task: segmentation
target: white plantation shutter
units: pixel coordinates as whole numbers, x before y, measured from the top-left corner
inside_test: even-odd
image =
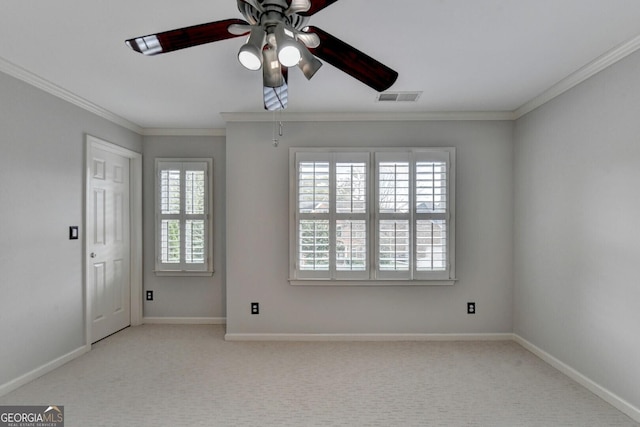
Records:
[[[452,210],[449,181],[451,160],[449,152],[441,152],[427,151],[413,153],[415,173],[415,201],[413,205],[414,221],[415,258],[414,277],[419,278],[449,278],[453,261],[448,242],[451,234],[449,225],[452,218]]]
[[[157,181],[157,247],[156,272],[212,272],[209,250],[210,246],[210,184],[209,173],[212,163],[210,159],[156,159]]]
[[[206,232],[207,214],[206,209],[207,201],[206,180],[207,170],[206,163],[194,164],[192,163],[185,167],[185,264],[206,264]],[[202,167],[202,171],[194,169]]]
[[[455,279],[454,244],[455,152],[453,148],[417,148],[413,149],[364,149],[360,153],[337,149],[291,149],[291,227],[291,265],[290,272],[292,280],[427,280],[450,281]]]
[[[366,153],[333,153],[334,168],[332,188],[334,192],[334,201],[332,209],[334,229],[332,233],[335,243],[335,270],[334,277],[338,279],[367,279],[369,275],[368,234],[369,224],[369,205],[368,201],[369,185],[369,161],[370,155]]]
[[[411,279],[411,193],[412,171],[409,153],[376,153],[376,237],[377,241],[376,250],[377,277],[383,279]]]
[[[160,222],[160,263],[167,265],[171,264],[178,267],[181,259],[181,243],[182,239],[180,223],[181,197],[181,163],[163,163],[162,169],[159,170],[159,180],[160,184],[159,195],[160,206],[159,210]]]
[[[296,225],[295,234],[295,276],[299,278],[332,279],[367,278],[369,269],[367,236],[368,232],[367,202],[369,155],[361,153],[302,153],[295,159],[295,184],[296,192],[295,221]]]
[[[410,224],[409,220],[381,219],[378,224],[378,267],[381,272],[409,272],[411,251],[410,250]],[[388,277],[408,277],[408,274],[399,274],[394,276],[389,275]],[[386,276],[382,273],[381,277]]]
[[[416,150],[404,152],[386,152],[376,153],[377,191],[376,211],[377,263],[377,277],[381,279],[427,280],[432,279],[451,279],[451,253],[449,249],[451,208],[449,201],[449,178],[450,152],[436,149]]]
[[[330,226],[329,222],[330,184],[330,164],[327,156],[310,156],[298,163],[297,184],[298,190],[297,199],[298,247],[298,268],[304,278],[328,277],[330,259]]]

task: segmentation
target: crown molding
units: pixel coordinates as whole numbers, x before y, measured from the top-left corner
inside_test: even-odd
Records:
[[[432,112],[414,113],[410,112],[404,113],[379,113],[371,112],[351,113],[347,112],[339,113],[299,113],[279,112],[274,116],[273,112],[257,112],[241,113],[225,112],[221,114],[226,122],[271,122],[275,120],[290,122],[346,122],[401,121],[490,121],[513,120],[513,112],[505,111],[499,111],[477,112],[472,111],[468,112]]]
[[[222,136],[222,137],[226,136],[226,128],[192,128],[194,129],[186,128],[143,128],[141,135],[146,136]]]
[[[43,78],[36,75],[17,65],[10,62],[0,56],[0,71],[49,93],[68,102],[105,119],[139,134],[142,134],[143,128],[77,95]]]
[[[619,45],[612,49],[563,79],[539,95],[524,104],[513,112],[513,120],[516,120],[560,95],[621,60],[633,53],[640,48],[640,35]]]

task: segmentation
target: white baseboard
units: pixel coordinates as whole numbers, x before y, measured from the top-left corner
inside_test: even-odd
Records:
[[[640,423],[640,410],[631,404],[595,382],[568,365],[548,353],[516,334],[514,334],[514,341],[522,346],[534,354],[538,357],[592,392],[610,404],[636,421]]]
[[[69,353],[43,365],[19,377],[4,384],[0,385],[0,396],[5,395],[34,380],[56,369],[87,352],[87,346],[83,346]]]
[[[244,333],[228,333],[224,336],[226,341],[364,341],[374,342],[387,341],[496,341],[508,341],[513,339],[513,334],[509,333],[481,334],[314,334],[260,333],[256,334]]]
[[[222,317],[153,317],[144,317],[142,321],[143,324],[163,324],[186,325],[222,325],[226,324],[226,318]]]

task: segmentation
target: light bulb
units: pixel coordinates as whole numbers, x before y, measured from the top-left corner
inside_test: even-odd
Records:
[[[254,51],[250,45],[243,45],[238,54],[238,58],[241,64],[248,69],[253,71],[261,69],[262,64],[262,55],[258,56]]]
[[[291,45],[287,44],[280,49],[278,53],[278,58],[281,64],[286,67],[291,67],[296,65],[300,62],[301,54],[299,50],[295,45]]]

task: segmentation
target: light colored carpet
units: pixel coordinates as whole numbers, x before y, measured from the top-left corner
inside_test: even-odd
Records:
[[[628,417],[513,342],[225,342],[223,326],[146,325],[127,329],[96,344],[91,352],[1,398],[0,405],[65,405],[66,427],[88,426],[454,426],[639,426]]]

